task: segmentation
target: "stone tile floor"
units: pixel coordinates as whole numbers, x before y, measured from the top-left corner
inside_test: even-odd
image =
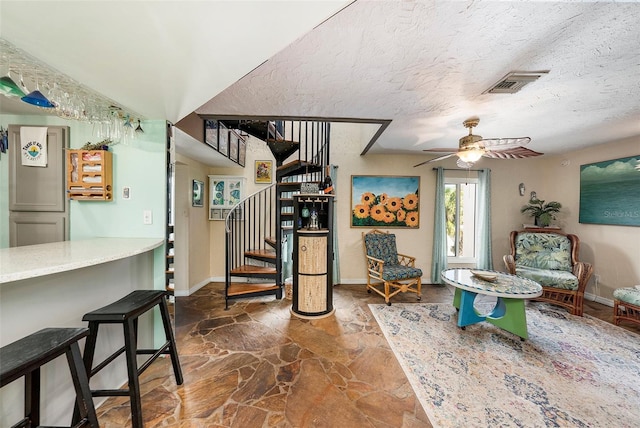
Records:
[[[213,428],[218,427],[342,427],[407,427],[431,427],[428,419],[368,307],[368,303],[385,303],[379,296],[367,293],[364,285],[341,285],[334,287],[335,315],[315,320],[300,319],[290,313],[291,302],[268,297],[236,301],[225,311],[222,283],[211,283],[189,297],[177,297],[175,304],[176,335],[185,384],[176,387],[169,359],[158,359],[141,377],[142,399],[145,427]],[[101,428],[130,427],[128,398],[110,398],[97,409]],[[423,285],[423,302],[451,302],[453,294],[451,287]],[[586,301],[584,313],[612,322],[612,307]],[[415,294],[407,293],[396,296],[391,302],[416,302]],[[630,325],[629,330],[640,333],[640,328]]]

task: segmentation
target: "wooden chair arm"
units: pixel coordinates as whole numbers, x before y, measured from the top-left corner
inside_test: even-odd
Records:
[[[373,257],[374,256],[365,255],[367,259],[368,271],[372,273],[375,273],[381,277],[384,269],[384,261],[380,259]]]
[[[510,255],[504,255],[503,257],[503,261],[508,272],[508,273],[513,274],[515,275],[516,273],[515,259],[514,259],[513,255],[509,254]]]
[[[415,262],[416,258],[414,257],[399,253],[397,254],[398,258],[398,263],[401,265],[411,267],[415,267]]]
[[[593,267],[590,263],[582,262],[576,262],[573,266],[572,274],[578,278],[578,290],[584,292],[584,291],[589,280],[593,273]]]

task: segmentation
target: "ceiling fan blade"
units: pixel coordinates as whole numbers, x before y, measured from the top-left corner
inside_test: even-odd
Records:
[[[503,150],[486,150],[483,156],[488,158],[501,159],[517,159],[533,157],[543,155],[543,153],[538,152],[522,147],[516,147],[511,149]]]
[[[418,164],[414,165],[414,167],[416,167],[429,163],[440,161],[450,157],[456,155],[456,153],[449,153],[449,154],[441,156],[422,162]]]
[[[457,152],[458,148],[435,148],[431,149],[424,149],[422,150],[426,152],[441,153],[446,153]]]
[[[527,144],[531,141],[531,137],[519,137],[515,138],[500,138],[482,139],[479,143],[483,144],[486,149],[493,150],[505,150],[514,147],[518,147],[523,146]]]

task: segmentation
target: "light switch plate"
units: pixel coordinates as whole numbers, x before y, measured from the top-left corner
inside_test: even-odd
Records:
[[[143,213],[143,224],[147,225],[151,225],[152,223],[152,211],[150,210],[144,210]]]

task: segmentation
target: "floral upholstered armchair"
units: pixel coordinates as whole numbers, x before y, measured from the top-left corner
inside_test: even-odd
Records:
[[[376,229],[362,235],[367,265],[367,292],[373,291],[384,297],[387,305],[391,305],[390,298],[401,292],[412,292],[417,294],[417,299],[421,300],[421,281],[422,273],[421,269],[415,267],[415,257],[397,253],[396,236]]]
[[[578,261],[578,256],[580,241],[576,235],[542,231],[528,231],[512,231],[510,235],[511,254],[503,256],[503,260],[509,273],[534,280],[543,286],[543,294],[535,300],[547,301],[564,307],[570,310],[572,314],[582,316],[583,310],[584,292],[587,284],[593,272],[592,264]]]

